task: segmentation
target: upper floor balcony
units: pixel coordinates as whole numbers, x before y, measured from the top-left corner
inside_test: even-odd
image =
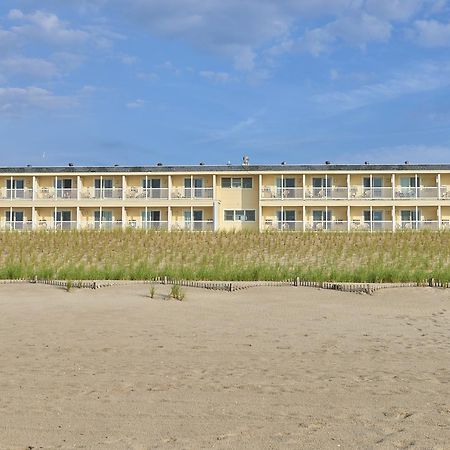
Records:
[[[344,186],[316,187],[291,187],[263,186],[260,193],[260,199],[265,200],[277,199],[288,200],[349,200],[360,199],[373,200],[409,200],[418,199],[427,200],[450,199],[450,186],[442,186],[439,188],[435,186],[428,186],[406,187],[399,186],[389,187],[368,187],[352,185],[348,187]]]

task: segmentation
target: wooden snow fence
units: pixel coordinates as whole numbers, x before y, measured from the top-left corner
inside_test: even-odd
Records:
[[[11,284],[30,283],[51,285],[66,288],[79,288],[96,289],[121,285],[151,284],[176,285],[222,291],[232,292],[255,287],[268,287],[285,286],[308,287],[349,292],[371,294],[381,289],[393,288],[416,287],[424,287],[449,288],[450,284],[431,279],[420,283],[416,282],[402,283],[359,283],[337,282],[322,282],[301,280],[300,278],[291,279],[280,281],[213,281],[172,279],[166,276],[164,277],[158,277],[152,280],[75,280],[71,281],[63,280],[49,280],[36,278],[29,280],[24,279],[16,280],[0,280],[0,284]]]

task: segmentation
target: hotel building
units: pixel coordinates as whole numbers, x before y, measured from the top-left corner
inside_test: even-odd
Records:
[[[0,230],[50,230],[140,228],[144,229],[205,231],[250,229],[255,230],[305,231],[312,230],[335,231],[395,231],[401,229],[422,229],[437,230],[450,228],[450,164],[428,165],[334,165],[250,165],[245,163],[241,165],[209,166],[205,165],[189,166],[93,167],[8,167],[0,167]]]

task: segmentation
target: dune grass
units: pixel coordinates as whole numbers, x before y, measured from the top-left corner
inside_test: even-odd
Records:
[[[177,279],[208,280],[282,280],[298,277],[310,281],[380,282],[399,282],[422,281],[432,278],[444,282],[450,282],[450,232],[349,233],[262,233],[250,232],[228,233],[148,232],[136,230],[107,232],[91,231],[57,232],[0,232],[0,279],[31,278],[73,280],[106,279],[149,280],[161,275]]]

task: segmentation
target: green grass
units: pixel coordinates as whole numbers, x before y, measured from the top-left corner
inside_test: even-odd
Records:
[[[71,280],[106,279],[150,280],[161,275],[179,279],[206,280],[283,280],[297,277],[310,281],[381,282],[398,282],[423,281],[431,278],[443,282],[450,282],[450,232],[350,233],[256,233],[252,232],[224,233],[147,232],[137,230],[108,232],[90,231],[62,232],[0,233],[0,279],[33,278]]]

